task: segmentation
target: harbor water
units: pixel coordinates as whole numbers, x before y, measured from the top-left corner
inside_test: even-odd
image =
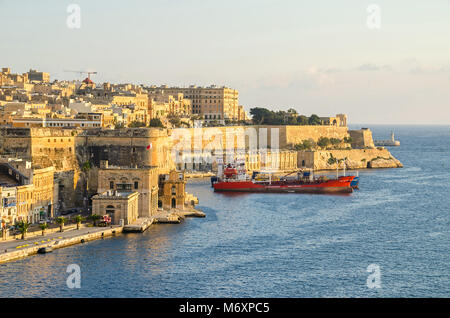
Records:
[[[360,190],[348,195],[268,194],[230,194],[214,193],[207,179],[189,181],[188,191],[199,197],[199,207],[207,216],[203,219],[188,219],[179,225],[155,225],[142,234],[126,234],[56,250],[49,254],[32,256],[27,258],[0,264],[0,297],[450,297],[450,126],[370,126],[375,139],[387,139],[393,129],[402,146],[390,148],[391,153],[404,164],[402,169],[360,170]],[[66,271],[70,263],[79,265],[81,272],[81,288],[69,288],[66,282],[69,275]],[[368,267],[371,263],[380,268],[380,288],[367,287]]]

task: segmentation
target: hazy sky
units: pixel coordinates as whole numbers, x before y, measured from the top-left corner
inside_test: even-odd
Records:
[[[294,108],[307,115],[315,113],[321,116],[346,113],[351,123],[450,124],[450,0],[385,0],[309,1],[291,0],[217,0],[85,1],[42,0],[32,1],[0,0],[0,65],[11,67],[13,72],[25,72],[31,68],[50,72],[52,79],[80,79],[79,74],[62,72],[66,70],[94,70],[100,72],[92,78],[97,82],[128,82],[148,84],[189,85],[225,85],[238,89],[240,93],[240,103],[248,109],[256,106],[278,109]],[[69,29],[66,24],[67,6],[75,2],[81,7],[81,29]],[[367,26],[369,4],[377,4],[381,10],[380,29],[372,29]]]

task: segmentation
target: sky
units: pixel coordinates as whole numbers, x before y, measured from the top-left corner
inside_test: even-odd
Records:
[[[82,79],[80,74],[68,72],[64,70],[94,70],[99,73],[91,78],[98,83],[104,82],[178,86],[195,85],[225,85],[239,90],[239,102],[248,110],[253,107],[264,107],[274,110],[293,108],[305,115],[331,116],[338,113],[347,113],[350,123],[381,124],[450,124],[450,0],[370,0],[316,0],[312,1],[290,0],[141,0],[114,1],[92,0],[67,1],[63,0],[0,0],[0,67],[11,67],[13,73],[23,73],[31,68],[49,72],[52,79]],[[80,28],[69,28],[66,21],[72,14],[67,9],[73,2],[80,7]],[[372,11],[372,4],[376,5],[377,12]]]

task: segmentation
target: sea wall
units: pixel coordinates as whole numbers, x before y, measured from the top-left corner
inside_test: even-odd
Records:
[[[371,149],[362,149],[340,150],[305,151],[299,151],[297,156],[298,160],[298,167],[310,168],[316,170],[335,170],[339,163],[339,168],[342,169],[344,165],[338,161],[346,158],[346,165],[347,169],[381,168],[397,168],[402,167],[401,162],[391,155],[387,149],[383,148],[375,148]]]
[[[40,248],[49,246],[54,249],[61,248],[81,243],[90,241],[100,239],[104,237],[113,236],[122,232],[123,227],[113,227],[113,228],[98,230],[94,232],[64,239],[59,239],[55,241],[50,242],[46,244],[35,245],[28,247],[24,247],[18,250],[4,252],[0,253],[0,263],[9,261],[20,258],[26,257],[30,255],[36,254]]]

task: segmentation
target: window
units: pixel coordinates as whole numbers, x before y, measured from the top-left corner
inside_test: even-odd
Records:
[[[132,188],[131,189],[131,184],[117,184],[117,190],[131,190]]]
[[[114,189],[114,182],[112,181],[110,181],[110,189]]]
[[[138,189],[138,181],[135,181],[134,184],[134,189]]]

